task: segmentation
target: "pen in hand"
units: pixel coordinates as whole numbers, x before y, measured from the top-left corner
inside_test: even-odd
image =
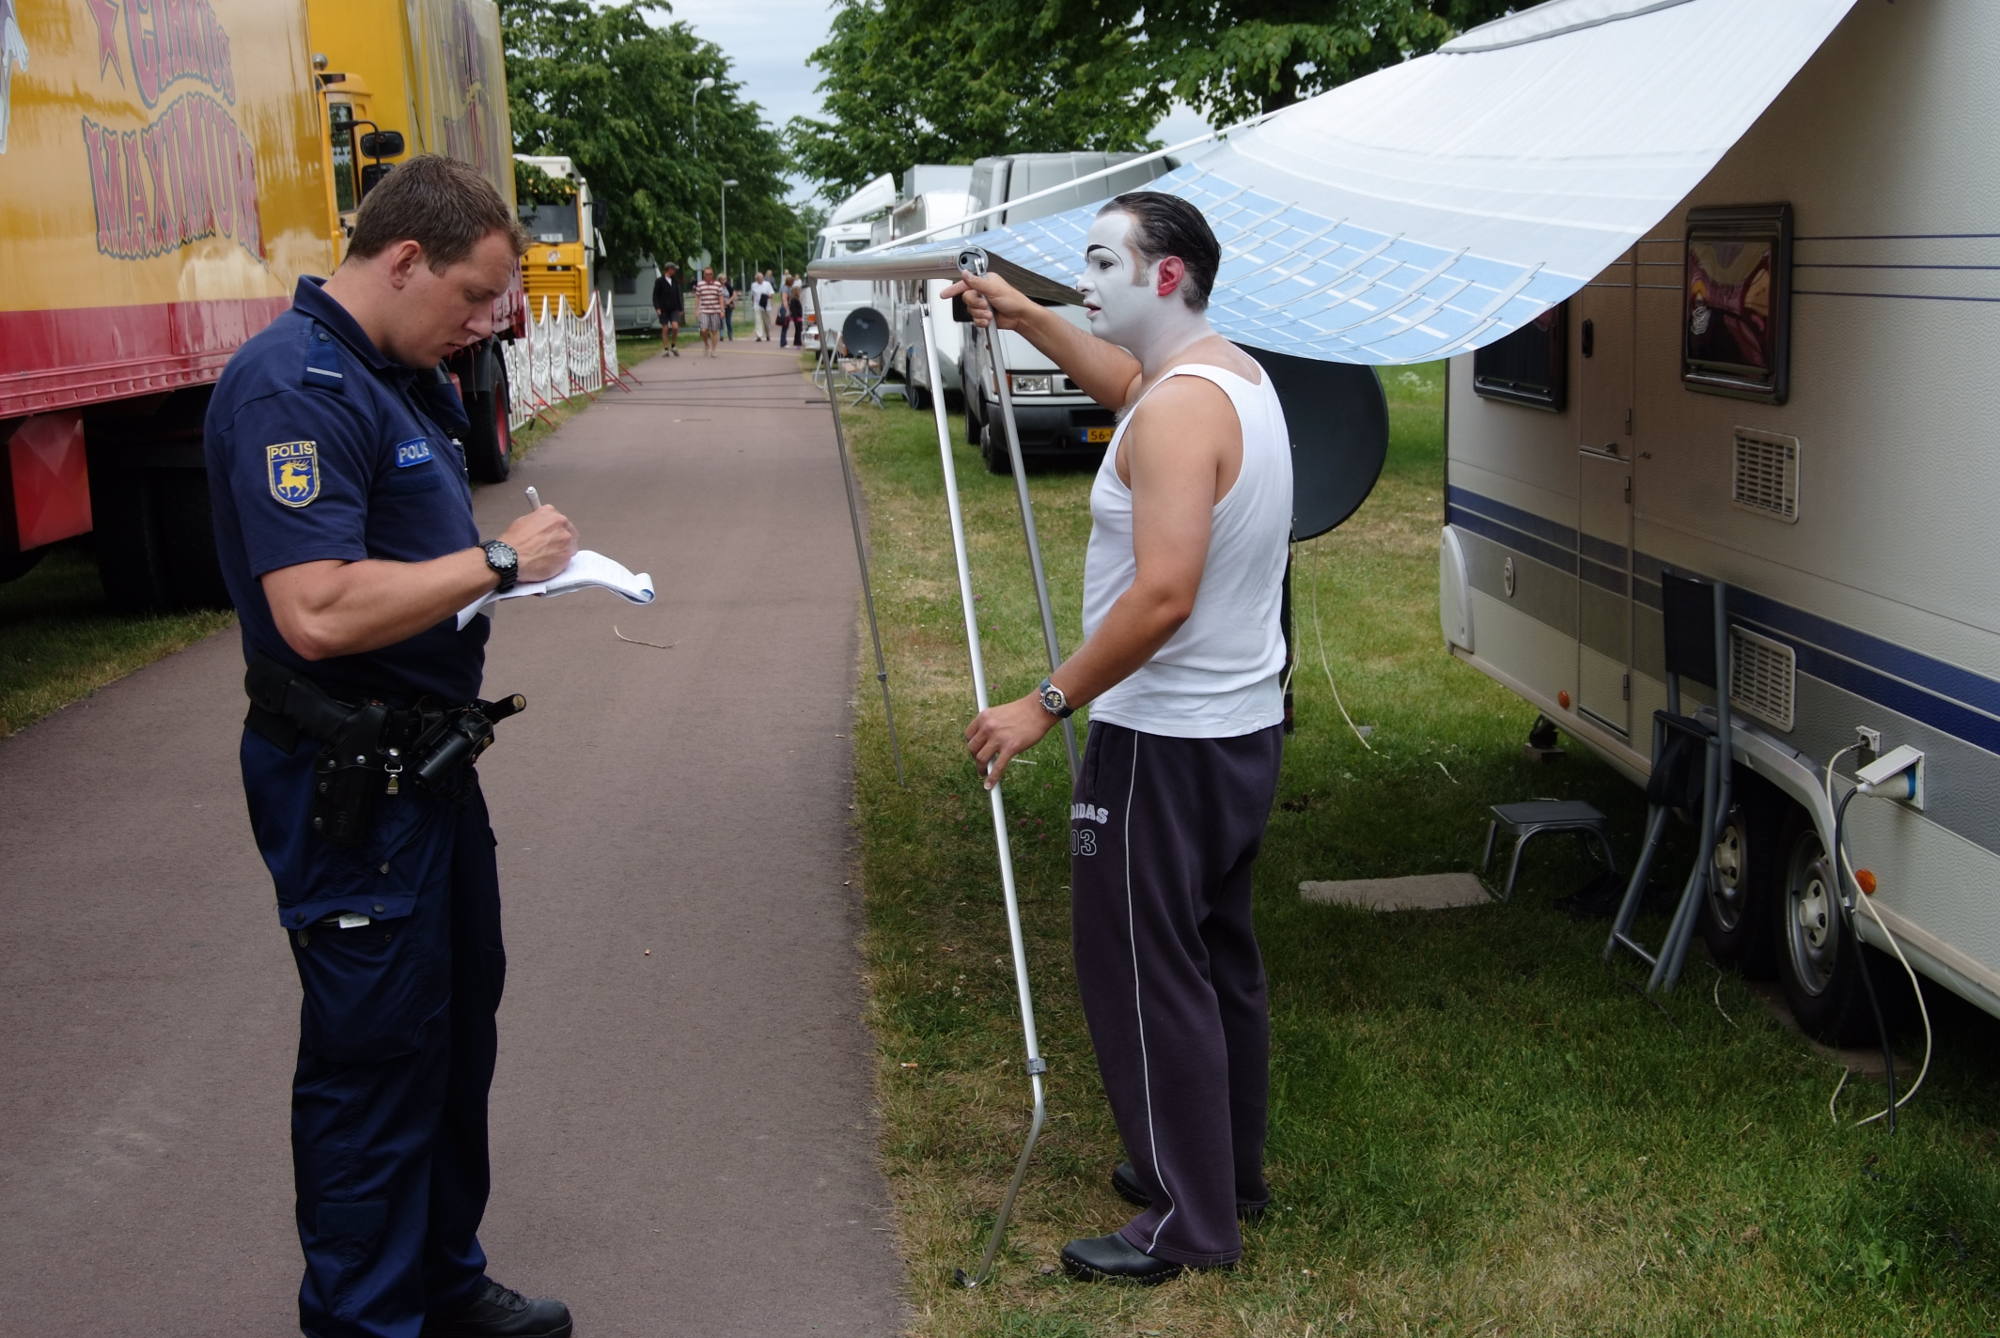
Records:
[[[526,496],[531,512],[539,509],[542,503],[537,490],[534,486],[530,485],[525,488]]]

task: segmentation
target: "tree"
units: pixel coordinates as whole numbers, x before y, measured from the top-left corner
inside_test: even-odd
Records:
[[[656,24],[647,17],[666,5],[633,0],[600,9],[583,0],[501,0],[510,112],[517,151],[569,156],[589,183],[599,204],[599,229],[605,237],[604,262],[614,271],[630,271],[648,260],[689,260],[705,250],[719,254],[722,181],[737,182],[728,192],[729,247],[732,257],[769,254],[798,231],[796,212],[784,201],[788,160],[777,132],[762,121],[758,103],[742,100],[727,57],[683,23]]]
[[[1138,148],[1174,99],[1186,103],[1218,126],[1278,108],[1434,48],[1462,29],[1510,10],[1509,0],[1185,0],[1149,5],[1142,0],[1026,0],[978,7],[942,0],[843,0],[827,43],[814,52],[829,120],[794,118],[786,131],[796,159],[836,199],[875,176],[919,162],[961,162],[988,153]]]
[[[1120,150],[1139,148],[1167,106],[1164,90],[1143,88],[1133,77],[1133,39],[1124,26],[1084,22],[1060,3],[976,6],[957,0],[842,0],[827,41],[810,58],[826,74],[820,84],[828,119],[793,118],[786,131],[795,159],[829,199],[838,199],[879,175],[925,162],[965,162],[984,154],[1081,149]]]

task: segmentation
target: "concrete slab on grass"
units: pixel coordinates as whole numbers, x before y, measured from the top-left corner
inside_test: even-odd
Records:
[[[1415,909],[1444,909],[1488,903],[1492,898],[1476,875],[1466,871],[1389,878],[1336,881],[1305,881],[1299,887],[1304,900],[1384,911]]]

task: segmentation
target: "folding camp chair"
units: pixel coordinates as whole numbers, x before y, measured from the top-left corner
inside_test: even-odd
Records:
[[[1668,708],[1654,713],[1651,774],[1647,786],[1649,809],[1644,841],[1602,955],[1607,962],[1621,945],[1653,967],[1646,990],[1670,990],[1678,978],[1702,903],[1714,874],[1714,851],[1730,802],[1732,724],[1729,703],[1729,648],[1723,584],[1664,571],[1661,578]],[[1700,813],[1694,863],[1657,954],[1632,937],[1632,927],[1668,814],[1673,809]],[[1712,719],[1682,712],[1681,683],[1683,677],[1714,688],[1715,705]]]
[[[882,389],[887,363],[886,355],[890,340],[889,324],[881,312],[871,307],[860,307],[849,313],[842,326],[840,338],[845,348],[844,379],[839,391],[852,405],[867,401],[879,407],[883,404]]]

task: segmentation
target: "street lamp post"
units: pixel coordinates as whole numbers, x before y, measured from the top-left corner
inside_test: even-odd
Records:
[[[703,78],[697,82],[691,95],[691,116],[694,131],[698,134],[698,101],[699,93],[705,89],[712,88],[716,85],[716,79],[712,76]]]
[[[730,276],[727,247],[727,219],[726,198],[728,189],[739,184],[735,179],[726,179],[721,183],[720,202],[722,273],[726,281]]]

